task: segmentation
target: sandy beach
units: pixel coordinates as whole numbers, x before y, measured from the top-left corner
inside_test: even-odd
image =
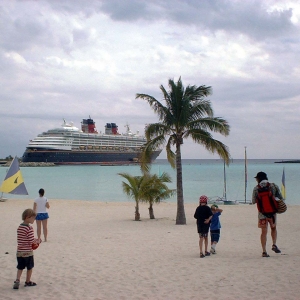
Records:
[[[0,289],[1,299],[129,299],[290,299],[299,299],[300,289],[299,281],[300,275],[300,242],[298,238],[300,230],[300,206],[289,206],[286,213],[278,216],[278,245],[283,253],[277,254],[271,251],[271,239],[268,233],[268,250],[270,258],[261,258],[260,231],[257,227],[257,211],[254,205],[243,205],[221,206],[224,210],[220,219],[222,224],[221,237],[217,249],[217,254],[209,257],[199,258],[198,236],[193,215],[196,208],[195,204],[185,204],[187,225],[175,225],[176,203],[163,203],[154,206],[155,220],[149,220],[147,204],[141,204],[140,211],[142,221],[134,221],[134,202],[120,203],[61,200],[50,200],[51,207],[49,211],[48,242],[42,243],[35,252],[35,266],[31,279],[37,283],[36,287],[24,287],[25,274],[23,273],[19,290],[13,290],[12,286],[16,276],[16,230],[21,221],[21,215],[24,209],[33,207],[33,200],[9,200],[0,204],[1,234],[1,260],[0,267],[1,285]]]

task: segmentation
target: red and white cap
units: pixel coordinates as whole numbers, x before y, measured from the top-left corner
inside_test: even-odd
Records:
[[[207,203],[208,201],[208,197],[206,195],[202,195],[202,197],[201,195],[199,199],[200,203]]]

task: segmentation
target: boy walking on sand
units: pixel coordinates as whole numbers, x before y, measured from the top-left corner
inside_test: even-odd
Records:
[[[220,236],[220,232],[221,224],[219,218],[223,210],[219,208],[218,207],[215,203],[211,207],[211,208],[213,215],[211,221],[210,227],[211,241],[211,248],[210,253],[215,254],[216,254],[216,246],[219,241]]]
[[[21,276],[24,269],[27,268],[27,272],[26,276],[25,287],[30,286],[36,286],[36,283],[31,281],[32,270],[34,266],[33,249],[33,244],[39,244],[41,241],[34,238],[34,232],[32,226],[29,224],[33,224],[35,220],[36,214],[32,209],[27,209],[23,212],[22,217],[23,223],[20,224],[17,230],[17,244],[18,242],[17,251],[17,277],[14,282],[13,289],[19,289],[20,281]]]
[[[205,258],[203,257],[208,256],[211,254],[207,251],[208,243],[208,235],[210,223],[210,221],[212,217],[212,212],[209,206],[207,206],[207,202],[208,200],[207,196],[203,195],[199,197],[199,205],[196,210],[194,214],[194,218],[197,219],[197,228],[199,235],[200,258]],[[203,244],[204,242],[205,252],[203,252]]]

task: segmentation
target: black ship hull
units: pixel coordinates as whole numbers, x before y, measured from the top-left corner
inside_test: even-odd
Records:
[[[99,164],[116,165],[131,164],[135,164],[139,163],[139,157],[140,153],[134,152],[114,152],[78,151],[66,151],[44,150],[40,151],[36,150],[37,151],[25,151],[22,158],[22,162],[38,162],[51,163],[63,165],[64,164],[70,165],[75,164]],[[157,158],[161,151],[161,150],[153,152],[151,159],[153,161]]]

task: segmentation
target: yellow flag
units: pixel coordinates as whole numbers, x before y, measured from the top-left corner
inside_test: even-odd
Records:
[[[285,171],[283,167],[282,181],[281,188],[281,193],[283,198],[286,199],[286,194],[285,179]]]

